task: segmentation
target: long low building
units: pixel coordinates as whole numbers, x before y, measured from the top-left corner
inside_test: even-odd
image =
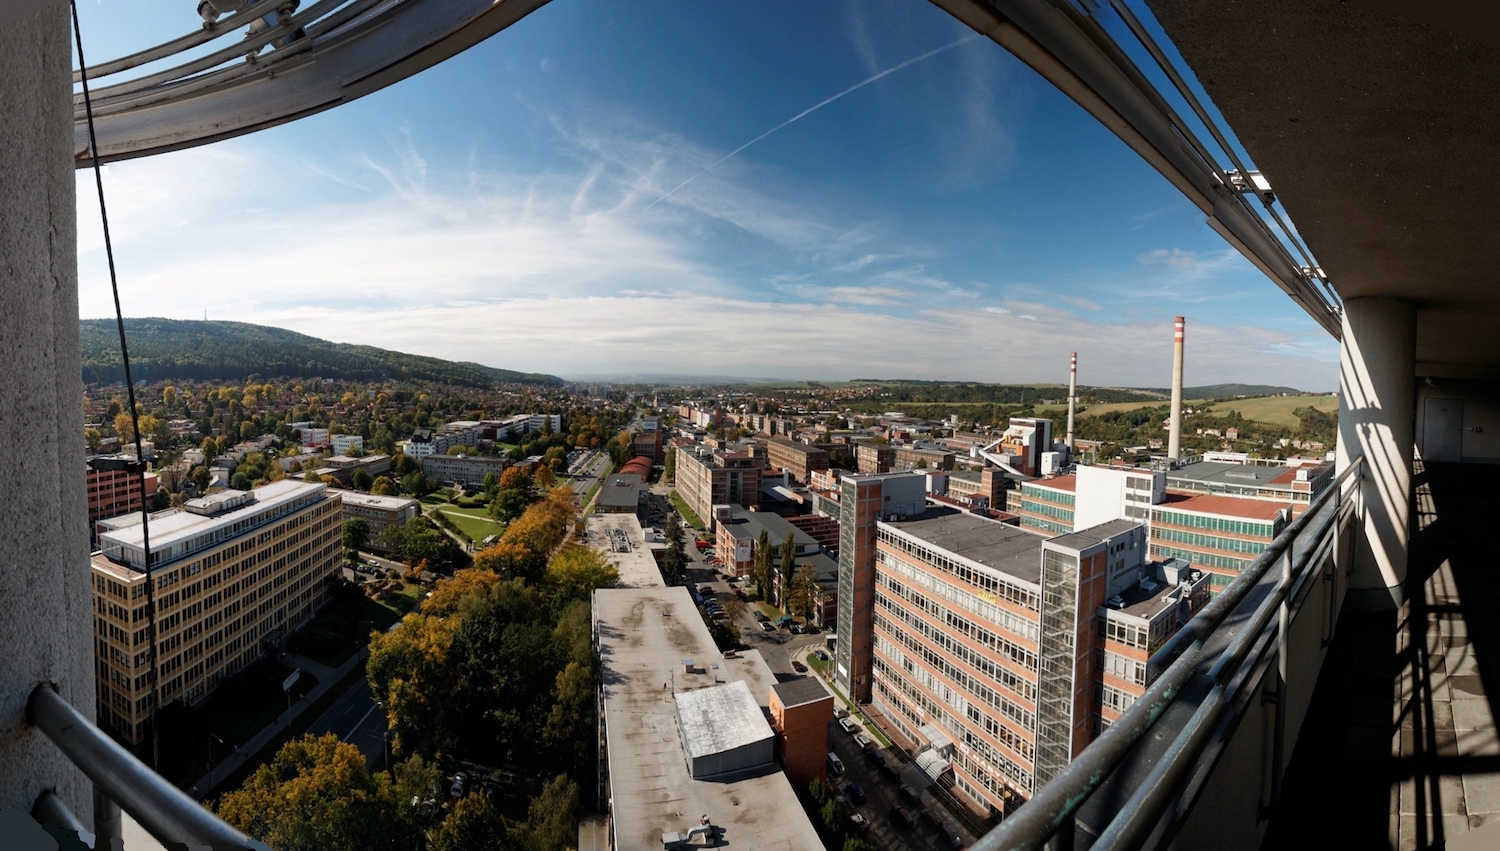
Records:
[[[482,456],[456,455],[442,455],[434,454],[422,458],[422,470],[428,479],[443,482],[465,483],[477,485],[482,483],[488,474],[493,474],[497,481],[509,464],[507,459]]]
[[[724,845],[770,851],[806,851],[823,847],[789,780],[773,760],[774,733],[766,719],[776,678],[756,650],[727,659],[718,651],[686,588],[678,587],[600,589],[593,596],[594,631],[603,665],[602,688],[613,848],[619,851],[660,851],[664,848]]]

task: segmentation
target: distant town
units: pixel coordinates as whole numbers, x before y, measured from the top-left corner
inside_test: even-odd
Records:
[[[354,762],[356,773],[319,791],[347,835],[395,835],[404,848],[457,848],[478,835],[528,848],[581,848],[595,833],[622,848],[690,847],[720,838],[729,814],[772,848],[958,848],[1010,814],[1138,699],[1155,678],[1151,655],[1257,556],[1332,480],[1337,398],[1277,388],[1257,397],[1234,387],[1145,390],[1078,387],[1076,357],[1066,385],[1018,386],[899,381],[683,386],[572,384],[540,377],[455,384],[439,380],[294,377],[155,381],[138,386],[135,417],[119,384],[88,386],[84,440],[96,615],[99,724],[138,753],[156,752],[160,772],[253,834],[286,776],[278,764]],[[353,783],[379,801],[374,818],[334,805]]]

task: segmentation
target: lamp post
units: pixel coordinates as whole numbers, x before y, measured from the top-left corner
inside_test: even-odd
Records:
[[[222,747],[226,744],[223,739],[209,731],[208,735],[211,741],[208,744],[209,755],[208,778],[208,786],[211,791],[214,783],[214,774],[216,766],[212,758],[212,747],[213,741],[217,741]]]

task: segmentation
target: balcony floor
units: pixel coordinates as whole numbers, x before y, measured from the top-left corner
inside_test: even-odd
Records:
[[[1262,848],[1390,848],[1399,851],[1440,848],[1488,822],[1500,822],[1500,745],[1495,722],[1500,685],[1500,577],[1490,526],[1500,515],[1500,494],[1494,486],[1495,467],[1441,465],[1425,469],[1418,463],[1406,605],[1394,613],[1343,613],[1284,782],[1283,806],[1269,827]]]

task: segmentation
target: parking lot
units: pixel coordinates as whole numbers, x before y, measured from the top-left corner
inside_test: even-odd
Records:
[[[873,736],[868,737],[859,719],[834,719],[829,726],[829,743],[844,765],[844,774],[830,778],[837,792],[844,793],[849,781],[857,782],[865,800],[859,804],[846,794],[844,803],[850,811],[862,814],[870,822],[864,833],[866,840],[877,847],[894,851],[913,848],[939,850],[966,846],[973,841],[947,810],[927,792],[928,780],[915,765],[902,762],[895,754],[884,751]],[[959,846],[951,845],[939,830],[942,823],[951,826],[959,838]],[[898,805],[916,822],[908,828],[894,815],[893,808]],[[868,750],[861,748],[855,738],[867,736],[872,743]],[[917,793],[916,800],[901,790],[903,786]],[[847,722],[854,732],[843,730],[839,721]],[[888,767],[883,772],[880,760]]]

